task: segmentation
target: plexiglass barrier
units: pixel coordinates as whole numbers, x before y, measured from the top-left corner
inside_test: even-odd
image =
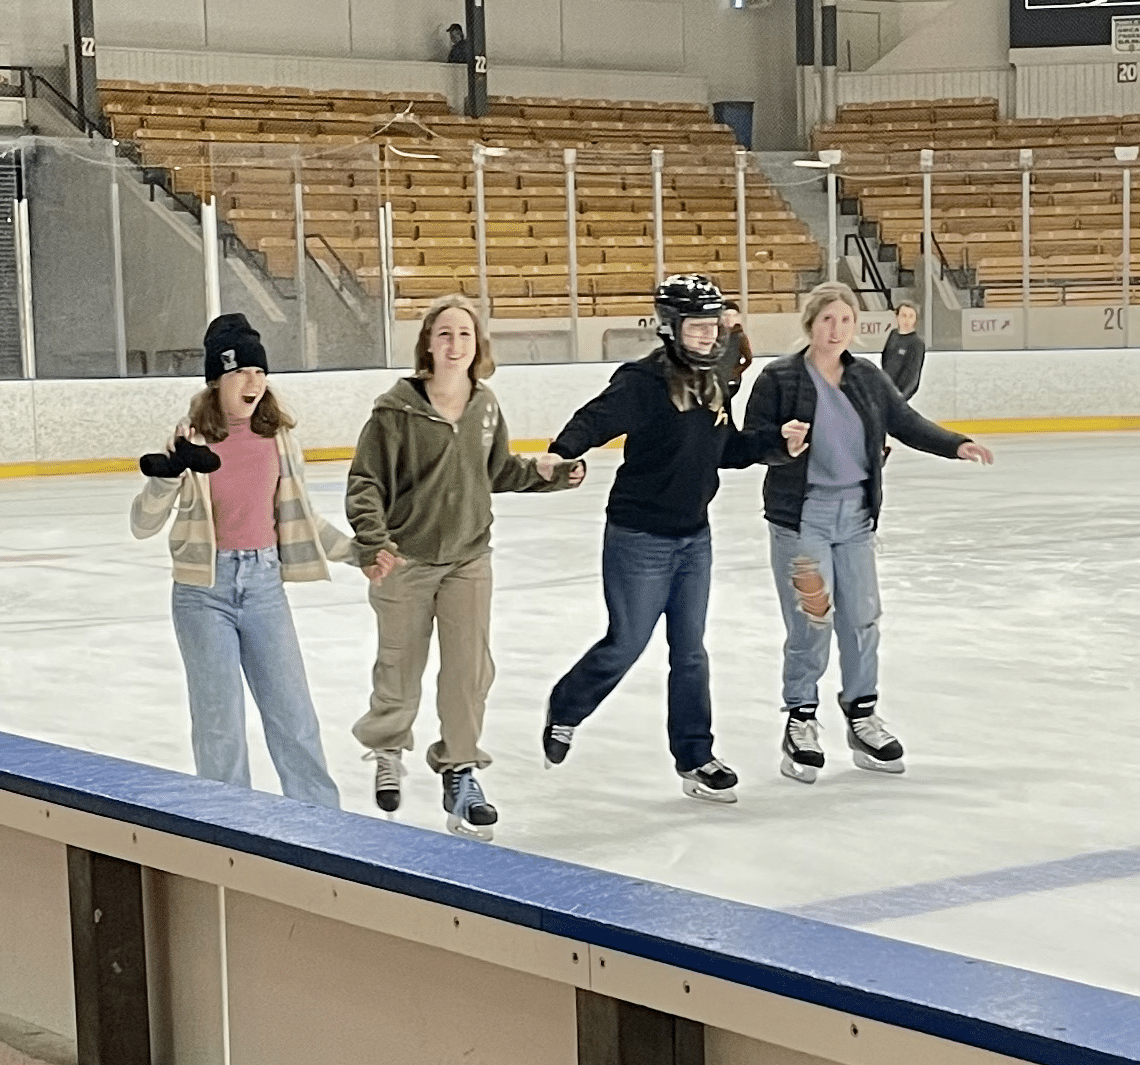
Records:
[[[613,144],[497,148],[426,137],[402,145],[380,136],[355,143],[252,143],[182,139],[167,130],[162,137],[135,143],[25,138],[0,145],[4,279],[0,374],[51,378],[197,374],[201,368],[201,333],[213,309],[243,310],[262,332],[280,370],[409,366],[417,322],[436,296],[462,291],[485,313],[500,362],[562,362],[629,358],[653,342],[652,286],[668,272],[707,274],[746,311],[754,351],[787,351],[799,341],[797,314],[805,292],[831,274],[855,287],[874,329],[862,341],[874,348],[900,299],[917,303],[927,344],[941,349],[1128,346],[1140,332],[1134,309],[1131,161],[1091,145],[1082,160],[1070,149],[819,153],[795,168],[785,159],[720,147],[644,149]]]

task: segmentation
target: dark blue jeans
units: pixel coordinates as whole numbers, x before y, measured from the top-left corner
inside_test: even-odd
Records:
[[[605,637],[591,648],[556,685],[550,696],[551,723],[577,726],[588,717],[613,690],[645,650],[660,616],[665,614],[669,649],[668,720],[669,746],[679,772],[691,771],[712,759],[711,705],[708,658],[703,644],[711,577],[711,537],[708,527],[690,537],[661,536],[607,524],[603,550],[603,585],[610,623]]]

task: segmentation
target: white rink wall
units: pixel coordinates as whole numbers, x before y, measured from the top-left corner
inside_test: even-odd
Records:
[[[1097,350],[933,352],[928,357],[916,406],[927,416],[942,422],[974,423],[1001,420],[1124,418],[1140,416],[1140,350],[1101,349]],[[196,378],[133,379],[0,382],[0,466],[129,459],[160,447],[202,383]],[[282,374],[271,378],[274,388],[299,418],[298,436],[306,450],[352,448],[375,398],[407,369]],[[579,406],[602,388],[616,368],[614,362],[501,366],[490,382],[502,405],[513,440],[523,443],[550,439]],[[764,359],[758,359],[744,383],[744,399]],[[738,419],[744,403],[737,402]],[[1033,427],[1010,424],[1009,429]]]

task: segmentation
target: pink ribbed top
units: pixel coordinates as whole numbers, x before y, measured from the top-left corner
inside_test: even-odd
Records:
[[[275,438],[261,437],[253,433],[248,419],[230,423],[227,439],[211,446],[221,459],[221,467],[209,477],[218,550],[253,550],[276,546],[277,542],[274,502],[280,475],[280,462]]]

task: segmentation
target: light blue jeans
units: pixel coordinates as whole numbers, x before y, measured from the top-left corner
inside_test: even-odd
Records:
[[[839,698],[844,702],[877,694],[880,603],[874,552],[874,528],[860,490],[857,498],[811,489],[803,505],[800,532],[770,523],[771,562],[787,634],[783,666],[783,700],[785,709],[818,704],[818,682],[827,668],[833,630],[838,642],[842,686]],[[810,596],[818,585],[815,576],[822,579],[821,595]],[[802,596],[808,591],[808,613]]]
[[[267,745],[285,796],[312,804],[339,807],[339,793],[327,770],[315,709],[312,702],[294,624],[282,583],[277,549],[217,552],[215,586],[206,588],[174,583],[172,600],[174,626],[186,671],[192,727],[192,745],[198,776],[247,787],[251,786],[245,726],[243,671],[262,718]]]

